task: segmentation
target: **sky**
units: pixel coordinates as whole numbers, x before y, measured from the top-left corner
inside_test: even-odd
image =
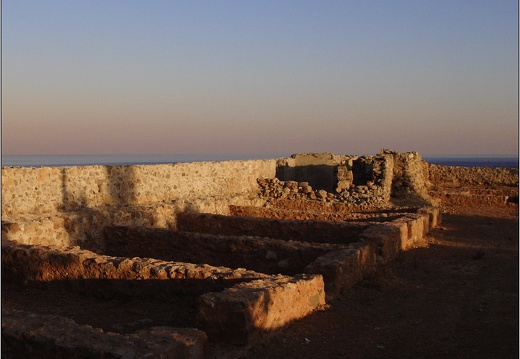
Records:
[[[230,1],[132,0],[2,0],[2,154],[283,154],[310,152],[332,152],[338,154],[376,154],[382,147],[398,151],[418,151],[424,155],[518,155],[518,2],[514,0],[438,0],[434,1],[400,0]]]

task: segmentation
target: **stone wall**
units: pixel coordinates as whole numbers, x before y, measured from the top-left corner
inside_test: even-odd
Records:
[[[356,198],[356,202],[369,201],[371,196],[387,200],[392,190],[398,195],[402,186],[408,194],[414,192],[423,197],[426,179],[422,175],[427,166],[417,153],[399,153],[384,151],[376,156],[351,156],[327,154],[301,154],[285,159],[186,163],[155,165],[113,166],[33,167],[2,167],[2,218],[7,219],[21,215],[35,215],[107,207],[141,207],[162,204],[176,204],[180,207],[191,207],[195,210],[217,213],[224,211],[230,199],[258,197],[258,178],[271,179],[276,177],[282,181],[289,181],[292,177],[297,182],[305,182],[307,186],[302,191],[312,193],[320,198],[331,197],[318,191],[338,195],[344,202],[348,196]]]
[[[206,357],[205,349],[207,340],[206,334],[198,329],[191,328],[153,327],[130,335],[126,335],[110,332],[104,332],[100,329],[85,325],[78,325],[71,319],[59,316],[30,313],[18,310],[2,308],[2,333],[1,338],[3,358],[134,358],[180,358],[201,359]]]
[[[373,156],[321,154],[299,154],[283,159],[185,163],[156,165],[111,166],[44,167],[38,168],[2,167],[2,232],[8,238],[25,244],[80,245],[98,240],[107,225],[124,225],[176,229],[177,213],[193,212],[230,215],[230,206],[272,206],[276,203],[293,208],[297,203],[304,203],[307,211],[311,202],[315,205],[349,207],[351,211],[390,208],[397,206],[411,206],[438,205],[438,199],[444,203],[473,201],[496,202],[497,193],[473,195],[447,193],[446,189],[478,185],[489,186],[510,186],[516,193],[500,193],[499,203],[518,202],[518,169],[471,168],[428,165],[417,152],[401,153],[384,150]]]
[[[203,162],[154,165],[112,166],[42,167],[38,168],[2,167],[2,217],[24,214],[38,214],[106,206],[140,206],[160,203],[168,203],[209,199],[229,198],[257,193],[257,177],[275,177],[276,160],[252,160],[246,161]]]
[[[378,197],[378,206],[385,204],[390,198],[411,197],[428,200],[429,188],[479,185],[518,186],[518,169],[474,168],[428,165],[417,152],[401,153],[384,150],[375,156],[354,156],[326,154],[299,154],[285,159],[186,163],[155,165],[50,167],[31,168],[17,167],[2,167],[2,220],[23,216],[75,211],[107,207],[114,208],[134,207],[140,209],[161,204],[194,211],[226,214],[228,203],[258,199],[259,187],[258,178],[265,179],[259,185],[271,193],[264,191],[263,196],[279,198],[292,197],[365,204]],[[281,185],[264,181],[277,177]]]
[[[305,154],[279,160],[214,162],[166,165],[58,167],[54,168],[2,168],[2,281],[50,288],[55,285],[96,297],[109,298],[170,298],[177,294],[184,302],[174,304],[179,312],[185,309],[196,314],[196,326],[203,331],[178,344],[179,352],[191,349],[183,343],[196,341],[193,357],[201,356],[206,339],[241,345],[250,344],[323,306],[326,300],[346,291],[378,266],[392,260],[403,250],[424,245],[426,234],[440,222],[440,210],[436,208],[395,207],[391,200],[404,199],[428,203],[428,168],[418,154],[383,151],[377,156],[340,156],[328,154]],[[91,329],[55,318],[38,316],[37,320],[62,326],[93,343],[94,348],[58,341],[67,332],[60,329],[55,336],[50,326],[32,337],[24,333],[35,333],[34,328],[22,326],[26,314],[6,312],[2,339],[8,347],[6,353],[28,353],[32,351],[69,356],[88,349],[94,358],[108,356],[104,343],[113,337]],[[154,347],[162,355],[167,349],[158,335],[159,344],[151,339],[163,328],[153,327],[148,331],[117,335],[121,342],[137,341],[128,348]],[[238,209],[261,214],[256,217],[228,216]],[[260,218],[268,212],[257,212],[258,207],[284,218]],[[152,229],[143,227],[164,227],[178,231]],[[352,214],[357,207],[365,212]],[[36,346],[45,341],[45,348]]]
[[[432,187],[430,192],[435,197],[446,207],[451,206],[499,207],[518,206],[518,169],[514,168],[467,167],[429,165],[429,176]]]
[[[220,235],[232,235],[263,236],[290,241],[321,243],[348,244],[359,240],[359,236],[366,228],[369,224],[356,222],[343,222],[304,220],[280,220],[268,218],[241,217],[235,216],[227,216],[212,214],[186,213],[180,213],[178,219],[178,227],[180,231],[192,231],[202,233]]]
[[[431,185],[429,179],[429,166],[417,152],[401,153],[384,150],[385,153],[392,155],[393,159],[393,177],[391,187],[391,196],[395,198],[414,201],[431,204],[435,202],[429,194]]]
[[[412,202],[416,205],[436,205],[435,201],[428,193],[430,187],[428,169],[428,165],[417,152],[400,153],[384,149],[376,156],[358,156],[336,155],[329,153],[316,154],[312,153],[294,155],[290,158],[279,159],[277,163],[276,178],[271,180],[261,179],[259,183],[261,187],[261,192],[264,197],[298,199],[307,199],[334,202],[340,202],[354,206],[365,206],[382,207],[398,204],[404,201]]]
[[[518,187],[519,183],[518,175],[520,170],[513,168],[472,167],[429,165],[429,178],[434,188],[445,187],[465,187],[478,185],[499,186],[511,186]]]
[[[181,293],[183,298],[198,307],[197,322],[191,324],[202,329],[212,341],[216,340],[244,345],[251,344],[266,334],[306,315],[325,304],[324,278],[318,274],[300,274],[293,276],[269,275],[239,268],[216,267],[204,264],[162,261],[157,259],[136,257],[132,258],[101,255],[83,249],[43,246],[28,246],[5,240],[2,244],[2,280],[40,286],[44,284],[61,286],[66,289],[104,298],[157,298],[165,300]],[[5,336],[2,329],[2,337],[13,351],[27,352],[26,344],[34,346],[34,339],[21,337],[22,342],[18,343],[20,335]],[[49,350],[56,350],[56,340],[48,337],[49,332],[45,329],[43,337],[47,337]],[[16,324],[5,322],[2,307],[2,325],[8,328],[11,333],[19,329]],[[37,348],[36,355],[26,357],[37,357],[44,348]],[[152,357],[185,357],[181,356],[157,356]],[[137,332],[137,339],[143,332]],[[120,356],[130,358],[139,356]],[[66,355],[60,357],[76,357]]]
[[[234,268],[246,268],[262,273],[292,275],[303,273],[306,265],[312,262],[318,257],[334,249],[343,248],[340,246],[327,244],[292,242],[270,238],[267,230],[262,237],[245,236],[215,235],[192,232],[181,232],[158,228],[125,227],[124,226],[106,227],[105,232],[106,241],[105,248],[98,252],[117,257],[141,257],[152,258],[169,261],[195,263],[204,263],[214,266]]]
[[[97,240],[105,226],[113,224],[168,228],[175,229],[176,213],[186,211],[226,214],[229,210],[229,205],[260,205],[264,202],[258,195],[257,177],[274,177],[276,172],[276,160],[252,160],[246,161],[203,162],[156,165],[112,166],[43,167],[39,168],[2,167],[2,234],[9,239],[28,244],[74,245]]]

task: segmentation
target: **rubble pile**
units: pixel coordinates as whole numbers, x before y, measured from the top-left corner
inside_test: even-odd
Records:
[[[350,185],[348,189],[344,189],[339,193],[330,193],[323,189],[315,190],[310,186],[308,182],[282,181],[276,178],[259,178],[258,181],[260,188],[259,196],[262,198],[269,198],[299,200],[315,200],[323,202],[340,202],[349,205],[381,206],[385,205],[384,188],[369,180],[366,185]]]

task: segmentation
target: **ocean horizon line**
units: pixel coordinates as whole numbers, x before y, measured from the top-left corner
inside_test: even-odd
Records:
[[[53,167],[58,166],[115,165],[166,164],[184,162],[209,162],[214,161],[271,159],[289,157],[292,155],[278,154],[185,154],[166,154],[162,155],[154,154],[126,154],[86,155],[2,155],[1,160],[2,166],[38,167],[45,166]],[[422,157],[427,163],[440,165],[472,167],[504,167],[519,168],[519,159],[518,155],[424,155]]]

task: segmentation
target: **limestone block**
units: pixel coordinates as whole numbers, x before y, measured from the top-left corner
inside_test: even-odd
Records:
[[[403,226],[398,226],[390,224],[384,224],[380,225],[374,225],[366,229],[360,237],[367,243],[371,244],[374,248],[378,264],[381,263],[386,263],[396,258],[402,248],[403,234]]]
[[[294,277],[279,276],[238,284],[221,292],[207,293],[201,296],[199,311],[199,324],[208,335],[209,339],[242,345],[254,343],[264,335],[306,315],[325,304],[325,295],[323,279],[322,275],[298,275]]]
[[[404,247],[405,248],[415,246],[419,246],[424,244],[425,226],[425,222],[426,216],[419,214],[411,214],[407,215],[408,235],[408,241]]]
[[[332,251],[319,257],[305,268],[305,273],[314,273],[323,275],[327,297],[330,299],[351,288],[363,278],[367,274],[374,270],[376,265],[376,256],[374,250],[374,246],[367,244],[353,244],[347,249]]]
[[[442,213],[441,208],[437,207],[424,207],[419,210],[418,213],[423,213],[429,216],[429,222],[428,220],[429,228],[428,226],[429,231],[439,226],[442,222]]]

